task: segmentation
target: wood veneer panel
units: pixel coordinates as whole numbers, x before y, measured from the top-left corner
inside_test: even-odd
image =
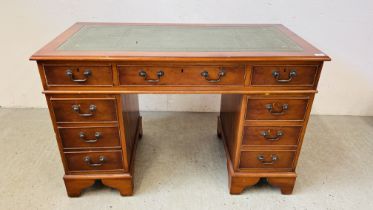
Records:
[[[239,131],[241,129],[240,120],[242,113],[242,106],[244,95],[229,95],[223,94],[221,97],[221,105],[220,116],[221,124],[223,131],[222,133],[225,135],[224,140],[225,138],[230,157],[233,162],[237,161],[236,154],[237,156],[239,144],[238,140],[241,135]]]
[[[139,109],[138,96],[135,94],[123,94],[121,95],[122,103],[123,117],[124,125],[125,130],[124,130],[126,141],[127,158],[129,163],[131,163],[131,159],[134,148],[135,140],[137,139],[138,131],[139,120],[140,116]]]

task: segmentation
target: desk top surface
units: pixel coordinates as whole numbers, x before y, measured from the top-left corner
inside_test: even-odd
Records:
[[[63,33],[32,56],[31,60],[80,60],[84,59],[89,60],[142,60],[147,59],[152,60],[173,59],[203,58],[208,59],[215,58],[219,58],[227,60],[238,58],[245,60],[261,60],[265,59],[288,60],[330,60],[328,56],[305,41],[282,25],[260,25],[256,24],[248,25],[208,25],[186,24],[136,24],[114,23],[76,23]]]

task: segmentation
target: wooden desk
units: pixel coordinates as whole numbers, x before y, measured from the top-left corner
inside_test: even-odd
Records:
[[[256,184],[260,178],[266,178],[271,185],[278,186],[283,194],[292,193],[296,177],[295,171],[312,105],[323,63],[330,58],[281,25],[195,25],[161,24],[77,23],[33,55],[30,60],[36,60],[47,101],[65,171],[64,179],[68,196],[79,196],[82,190],[90,186],[97,180],[101,180],[103,184],[119,190],[122,195],[133,195],[133,181],[134,159],[138,139],[142,137],[142,127],[137,94],[175,93],[180,94],[222,94],[220,115],[218,119],[217,134],[225,143],[230,194],[239,194],[247,187]]]

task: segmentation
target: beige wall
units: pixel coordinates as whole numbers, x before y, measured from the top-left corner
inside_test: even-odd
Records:
[[[7,107],[45,107],[46,105],[35,63],[28,61],[28,57],[39,48],[75,22],[80,21],[127,22],[171,22],[194,23],[282,23],[325,52],[333,58],[332,62],[326,63],[319,85],[319,93],[316,98],[313,111],[314,114],[358,115],[373,115],[373,3],[369,0],[328,0],[316,0],[310,1],[288,0],[281,1],[271,0],[264,1],[242,0],[231,1],[219,0],[192,1],[158,0],[149,1],[143,0],[108,0],[104,1],[86,0],[77,1],[61,0],[52,1],[48,0],[29,0],[25,1],[13,0],[2,2],[0,9],[0,57],[1,61],[0,76],[0,106]],[[217,111],[219,107],[219,95],[142,95],[140,103],[143,110],[198,111]]]

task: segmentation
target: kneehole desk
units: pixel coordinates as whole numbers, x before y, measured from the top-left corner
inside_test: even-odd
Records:
[[[330,61],[329,57],[305,41],[282,25],[219,25],[161,24],[94,23],[76,23],[32,56],[37,63],[65,172],[64,179],[68,197],[80,196],[82,190],[92,185],[97,180],[101,180],[104,185],[117,189],[121,195],[132,195],[134,163],[137,142],[142,136],[142,119],[140,115],[137,94],[221,94],[221,108],[217,123],[217,135],[224,140],[227,162],[229,190],[231,194],[240,194],[246,187],[254,185],[262,178],[266,178],[269,184],[279,187],[283,194],[291,194],[296,180],[296,167],[317,86],[324,61]]]

